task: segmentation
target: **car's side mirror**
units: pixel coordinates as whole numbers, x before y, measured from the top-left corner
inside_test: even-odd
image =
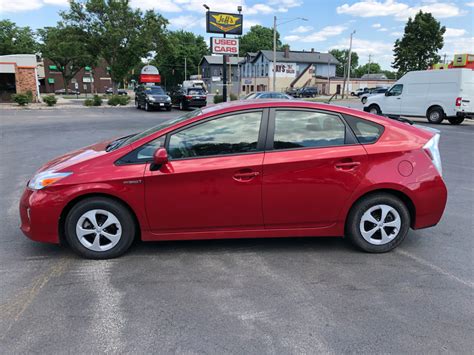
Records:
[[[153,162],[150,167],[150,170],[153,171],[159,170],[161,166],[169,162],[167,151],[165,148],[158,148],[155,152],[153,156]]]

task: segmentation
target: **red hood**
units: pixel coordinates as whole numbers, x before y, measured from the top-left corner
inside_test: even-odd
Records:
[[[105,150],[107,146],[112,140],[107,141],[101,142],[96,144],[79,149],[56,158],[43,165],[37,172],[49,170],[60,171],[65,171],[72,166],[77,164],[94,158],[108,153]]]

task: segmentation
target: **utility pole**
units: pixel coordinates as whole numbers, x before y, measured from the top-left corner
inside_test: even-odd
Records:
[[[227,55],[224,54],[223,57],[223,79],[223,89],[222,93],[223,97],[223,102],[226,102],[227,100]],[[224,32],[223,37],[226,38],[226,33],[225,34]]]
[[[350,35],[350,44],[348,54],[347,73],[347,80],[346,79],[346,76],[343,83],[343,87],[342,98],[344,99],[346,92],[346,81],[347,81],[347,88],[349,85],[350,78],[351,60],[352,43],[353,35],[357,32],[354,30]]]
[[[187,79],[187,57],[185,57],[184,60],[184,81],[188,80]]]
[[[371,54],[369,54],[368,69],[367,75],[368,74],[370,74],[371,58]]]
[[[277,18],[278,17],[274,16],[273,31],[273,81],[272,90],[275,91],[276,81],[276,36],[277,22]]]

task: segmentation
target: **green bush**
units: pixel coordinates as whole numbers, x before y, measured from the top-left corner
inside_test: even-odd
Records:
[[[92,98],[93,106],[101,106],[102,104],[102,99],[98,96],[100,95],[94,95],[93,100]]]
[[[43,97],[43,101],[49,106],[54,106],[57,102],[57,98],[53,95],[48,95]]]
[[[19,93],[21,94],[16,94],[12,95],[12,98],[14,102],[15,102],[20,106],[25,106],[29,103],[31,102],[27,94],[23,94]]]
[[[84,105],[87,106],[93,106],[94,104],[93,99],[87,99],[84,101]]]
[[[239,99],[238,98],[237,95],[236,95],[232,93],[230,93],[229,97],[230,95],[230,101],[234,101]]]
[[[29,91],[26,91],[26,95],[28,99],[29,104],[30,103],[33,102],[33,94],[31,90],[27,90]]]
[[[129,103],[130,99],[131,98],[127,95],[112,95],[109,99],[107,103],[112,106],[122,105],[126,105]]]
[[[223,102],[223,96],[221,95],[214,95],[214,104],[217,104]]]

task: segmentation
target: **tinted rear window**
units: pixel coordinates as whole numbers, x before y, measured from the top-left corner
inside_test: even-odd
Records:
[[[194,89],[188,89],[188,94],[191,95],[204,95],[204,91],[202,89],[198,89],[192,88]]]
[[[359,143],[364,144],[373,143],[377,141],[383,132],[384,128],[383,126],[373,122],[366,120],[354,117],[355,116],[345,116],[345,119],[358,139]]]

